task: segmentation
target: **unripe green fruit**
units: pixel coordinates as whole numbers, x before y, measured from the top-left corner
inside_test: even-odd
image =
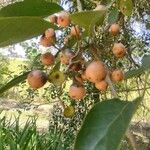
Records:
[[[74,107],[72,106],[67,106],[64,110],[64,115],[66,118],[70,118],[74,116],[75,112]]]

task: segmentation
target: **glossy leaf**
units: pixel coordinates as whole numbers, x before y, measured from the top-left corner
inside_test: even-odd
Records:
[[[92,33],[94,25],[98,23],[100,25],[102,25],[104,20],[105,14],[106,11],[104,10],[100,10],[98,11],[87,11],[75,13],[70,16],[73,23],[76,24],[77,24],[85,29],[86,34],[89,35]]]
[[[17,85],[22,82],[26,79],[29,72],[26,72],[22,74],[21,75],[16,77],[9,82],[5,85],[1,87],[0,88],[0,95],[11,88]]]
[[[26,0],[22,2],[17,2],[9,5],[5,7],[0,10],[0,17],[12,17],[16,16],[14,17],[23,16],[42,16],[42,17],[51,15],[52,14],[62,10],[62,7],[58,5],[55,3],[45,2],[47,1],[41,0]]]
[[[112,0],[101,0],[101,4],[106,5],[110,5],[108,4],[112,3]]]
[[[49,23],[38,17],[1,17],[0,20],[0,47],[3,47],[12,44],[20,42],[34,37],[39,35],[43,33],[47,28],[54,27],[54,26]]]
[[[141,98],[139,98],[134,101],[130,102],[126,101],[122,101],[118,99],[114,99],[101,102],[96,104],[90,111],[86,117],[80,131],[79,132],[76,139],[75,143],[74,150],[117,150],[119,147],[120,142],[126,131],[133,115],[135,112],[141,100]]]
[[[110,11],[108,15],[108,23],[111,24],[116,23],[118,19],[119,13],[118,8],[114,7],[110,10]]]
[[[41,34],[48,28],[53,27],[54,29],[54,26],[47,22],[42,19],[42,17],[44,17],[50,15],[54,13],[62,10],[62,7],[54,3],[47,2],[43,0],[26,0],[22,2],[17,2],[9,5],[5,7],[0,10],[0,47],[9,46],[7,45],[13,44],[32,38]]]
[[[126,16],[131,16],[133,8],[133,4],[132,0],[119,0],[119,6],[122,13]]]
[[[150,68],[150,55],[145,55],[142,60],[142,66],[145,70],[149,70]]]
[[[140,75],[143,73],[144,73],[144,69],[142,67],[138,69],[131,70],[125,73],[125,79],[127,79],[139,76]]]
[[[72,37],[68,40],[67,47],[69,47],[70,48],[74,46],[77,40],[76,37]]]

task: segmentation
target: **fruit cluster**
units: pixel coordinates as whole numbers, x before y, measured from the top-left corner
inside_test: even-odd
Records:
[[[111,80],[109,81],[118,82],[123,80],[124,76],[122,71],[118,69],[111,71],[109,71],[106,65],[100,60],[98,55],[96,58],[94,56],[90,62],[84,58],[83,59],[83,54],[84,52],[80,46],[77,51],[73,51],[71,50],[66,46],[69,39],[70,38],[75,37],[78,44],[81,40],[82,31],[80,27],[77,25],[73,25],[71,24],[71,20],[69,14],[66,12],[60,12],[59,14],[55,15],[51,15],[49,18],[50,22],[57,25],[61,28],[66,28],[66,27],[70,29],[70,33],[64,40],[64,47],[60,49],[59,61],[61,62],[62,66],[65,66],[66,70],[64,73],[58,70],[54,72],[52,72],[48,77],[46,74],[39,70],[35,70],[29,73],[28,77],[27,78],[29,84],[32,88],[37,89],[43,86],[46,82],[48,80],[53,83],[53,84],[58,85],[62,84],[68,77],[72,79],[73,83],[70,87],[69,91],[69,95],[72,99],[79,100],[83,99],[86,95],[86,91],[84,87],[84,81],[88,81],[94,83],[96,88],[101,91],[106,91],[108,87],[109,83],[107,79],[109,78]],[[54,29],[50,28],[51,29],[46,30],[44,34],[41,36],[40,40],[40,44],[44,46],[44,47],[55,46],[56,40],[56,34]],[[112,52],[117,59],[124,57],[126,53],[126,49],[124,45],[121,43],[115,43],[112,49]],[[49,52],[44,53],[46,54],[41,54],[41,61],[43,65],[47,66],[54,65],[56,61],[56,57]],[[120,27],[119,24],[112,24],[109,29],[108,32],[113,36],[114,36],[118,35],[120,31]],[[52,80],[57,79],[54,81]]]

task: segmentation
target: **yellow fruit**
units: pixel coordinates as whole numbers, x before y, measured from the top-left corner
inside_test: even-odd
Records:
[[[96,83],[95,82],[95,86],[98,90],[102,91],[106,91],[108,86],[108,83],[104,80]]]
[[[70,18],[69,14],[65,12],[62,12],[58,15],[57,20],[57,24],[62,27],[66,27],[70,25]]]
[[[86,69],[85,74],[87,79],[92,82],[94,83],[102,81],[106,76],[106,70],[104,64],[100,61],[95,61],[91,63],[90,63]]]
[[[64,110],[64,115],[66,118],[70,118],[74,116],[75,112],[74,107],[72,106],[67,106]]]
[[[126,53],[126,49],[124,45],[121,43],[115,43],[112,50],[114,55],[118,58],[122,58],[125,54]]]
[[[37,89],[41,87],[47,82],[47,78],[46,74],[39,70],[33,70],[35,71],[31,71],[28,75],[27,77],[27,81],[31,88],[32,87],[33,89]]]
[[[63,72],[59,71],[55,71],[51,73],[50,73],[48,77],[48,81],[52,83],[57,86],[61,86],[65,80],[65,76]]]
[[[124,75],[122,71],[120,70],[114,70],[111,75],[111,78],[112,80],[117,82],[118,81],[122,81],[124,79]]]
[[[52,65],[54,63],[55,57],[49,52],[46,53],[41,55],[41,62],[45,65]]]
[[[117,24],[112,24],[109,29],[109,32],[113,35],[115,36],[116,35],[120,32],[120,26]]]
[[[85,97],[86,93],[86,91],[84,87],[83,86],[71,85],[69,91],[69,95],[72,99],[79,100],[83,99]]]

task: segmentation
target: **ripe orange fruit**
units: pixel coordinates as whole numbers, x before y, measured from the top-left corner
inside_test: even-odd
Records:
[[[55,42],[55,38],[46,38],[44,34],[40,39],[40,44],[45,47],[48,47],[54,45]]]
[[[41,55],[41,62],[45,65],[50,65],[54,63],[55,57],[49,52],[46,53]]]
[[[28,74],[27,79],[28,84],[34,89],[37,89],[43,86],[47,81],[47,75],[41,71],[39,70],[36,70],[32,71]]]
[[[61,63],[67,65],[69,64],[70,60],[74,57],[75,53],[74,52],[69,50],[65,50],[65,51],[61,53],[60,58]]]
[[[68,13],[66,12],[62,12],[58,15],[57,20],[57,24],[62,27],[66,27],[70,25],[70,18]]]
[[[122,81],[124,79],[124,75],[122,71],[120,70],[114,70],[111,75],[111,78],[112,80],[117,82],[118,81]]]
[[[47,39],[55,37],[55,30],[53,28],[49,28],[49,29],[45,31],[45,36]]]
[[[95,86],[98,90],[102,91],[106,91],[108,86],[108,83],[104,80],[96,83],[95,82]]]
[[[51,15],[49,18],[50,22],[54,24],[55,23],[57,23],[57,16],[55,15]]]
[[[112,50],[114,55],[118,58],[122,58],[125,54],[126,53],[126,49],[124,45],[121,43],[115,43]]]
[[[115,36],[116,35],[120,32],[120,26],[117,24],[112,24],[109,29],[109,32],[113,35]]]
[[[84,98],[86,94],[86,91],[84,87],[83,86],[71,85],[69,91],[69,95],[72,99],[79,100]]]
[[[101,81],[106,77],[106,70],[104,64],[100,61],[95,61],[91,63],[90,63],[86,69],[85,74],[88,80],[94,83]]]
[[[78,25],[71,27],[70,35],[73,36],[79,36],[80,34],[80,29]]]

